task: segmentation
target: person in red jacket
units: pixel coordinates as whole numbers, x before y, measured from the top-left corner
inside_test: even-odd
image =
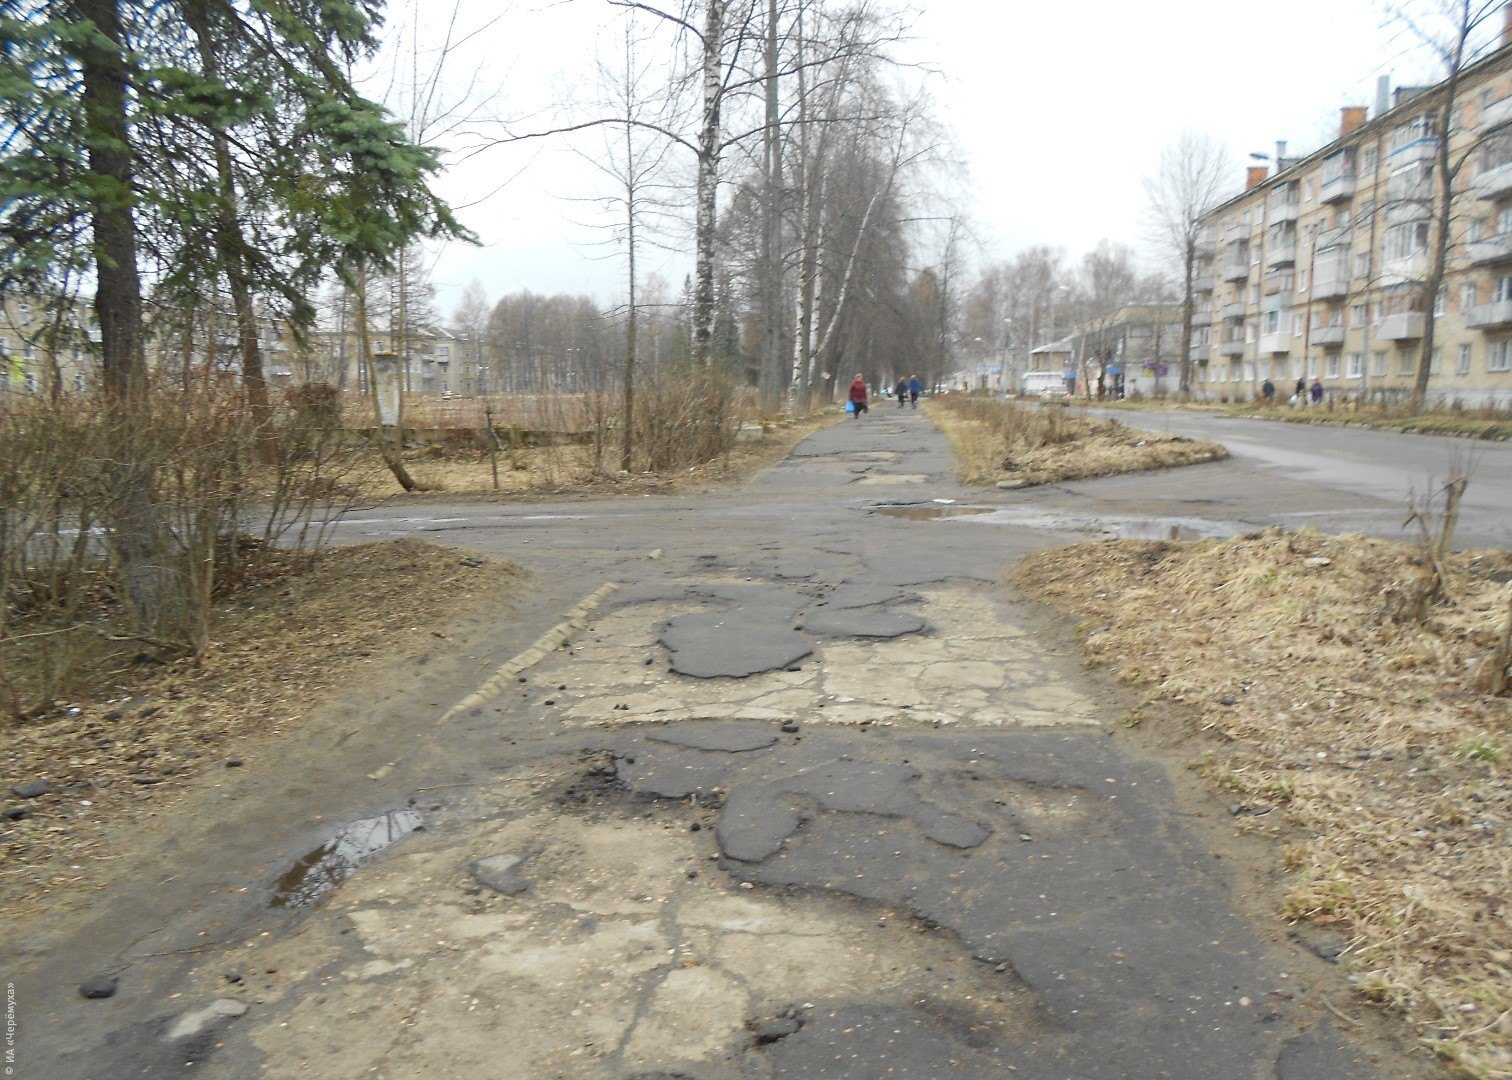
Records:
[[[866,384],[862,375],[857,372],[849,388],[849,400],[853,408],[853,416],[857,418],[868,410],[867,401],[868,396]]]

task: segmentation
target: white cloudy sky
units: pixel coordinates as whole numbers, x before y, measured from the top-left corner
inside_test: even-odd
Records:
[[[1141,237],[1144,197],[1140,178],[1152,170],[1160,150],[1186,128],[1210,134],[1230,147],[1237,181],[1249,152],[1273,152],[1276,139],[1288,139],[1291,153],[1319,146],[1336,131],[1341,106],[1373,104],[1377,76],[1388,73],[1396,86],[1435,79],[1432,61],[1407,33],[1386,19],[1383,0],[1271,0],[1260,6],[1220,0],[924,0],[906,53],[939,69],[933,97],[969,173],[965,186],[949,195],[954,208],[976,222],[984,259],[1004,258],[1030,243],[1061,246],[1074,258],[1104,237],[1137,245]],[[488,151],[452,172],[441,186],[484,241],[479,249],[451,248],[438,254],[435,274],[443,312],[449,312],[462,285],[475,277],[492,299],[514,290],[585,292],[608,304],[622,293],[620,264],[604,257],[600,234],[585,226],[590,210],[572,198],[592,195],[591,169],[561,145],[536,143]],[[596,43],[620,15],[606,0],[516,0],[507,9],[490,0],[468,0],[467,19],[498,21],[478,36],[478,73],[498,114],[518,117],[590,91]],[[671,257],[661,269],[676,281],[687,267]],[[436,0],[416,0],[428,14],[443,6]],[[401,26],[405,12],[395,9],[390,25]]]

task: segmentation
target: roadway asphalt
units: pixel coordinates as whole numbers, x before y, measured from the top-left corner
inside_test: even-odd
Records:
[[[190,1069],[221,1078],[390,1076],[597,1080],[765,1080],[778,1077],[1321,1079],[1433,1076],[1432,1068],[1365,1019],[1340,1027],[1332,1000],[1348,999],[1343,973],[1254,914],[1251,877],[1234,865],[1229,815],[1119,731],[1120,692],[1086,674],[1068,630],[997,583],[1019,555],[1086,535],[1228,533],[1274,523],[1385,530],[1401,505],[1393,492],[1334,487],[1250,453],[1190,469],[1015,492],[958,488],[948,446],[919,413],[881,410],[812,435],[785,460],[740,489],[708,495],[385,509],[343,520],[338,541],[416,534],[524,564],[531,602],[501,597],[498,621],[311,713],[301,737],[268,742],[242,767],[191,786],[178,813],[144,831],[137,854],[81,902],[5,929],[6,968],[22,1004],[18,1076],[55,1080],[168,1076]],[[571,637],[538,637],[557,613],[586,595]],[[105,971],[120,981],[113,997],[85,1000],[75,988]]]

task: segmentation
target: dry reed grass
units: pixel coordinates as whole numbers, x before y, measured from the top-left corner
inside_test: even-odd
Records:
[[[1110,419],[1095,419],[1057,405],[1038,408],[988,398],[948,397],[926,403],[930,418],[950,439],[958,455],[958,478],[966,485],[1027,486],[1196,464],[1225,458],[1227,453],[1218,443],[1140,431]]]
[[[1364,997],[1399,1011],[1436,1052],[1473,1077],[1512,1076],[1512,927],[1509,923],[1507,827],[1512,808],[1506,777],[1512,702],[1468,690],[1474,664],[1494,650],[1508,615],[1512,554],[1496,552],[1452,556],[1453,594],[1418,625],[1393,620],[1391,597],[1419,586],[1426,569],[1420,548],[1381,540],[1270,531],[1226,542],[1152,543],[1125,540],[1086,544],[1032,556],[1021,567],[1022,584],[1080,616],[1089,663],[1119,666],[1119,676],[1147,696],[1126,722],[1149,721],[1162,702],[1181,702],[1195,709],[1201,728],[1221,740],[1199,763],[1213,782],[1268,816],[1238,819],[1259,831],[1281,818],[1299,837],[1282,855],[1289,882],[1281,915],[1329,928],[1348,939],[1345,955]]]

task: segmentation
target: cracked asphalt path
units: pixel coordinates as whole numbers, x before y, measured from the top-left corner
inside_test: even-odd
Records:
[[[387,798],[366,821],[389,833],[325,846],[299,896],[322,899],[292,912],[264,907],[277,883],[287,884],[299,837],[269,837],[289,858],[212,912],[165,893],[188,912],[173,948],[123,949],[122,994],[108,1002],[51,1003],[53,1032],[32,1042],[37,1077],[162,1076],[191,1067],[219,1077],[466,1077],[727,1080],[786,1077],[1242,1078],[1295,1080],[1428,1075],[1390,1044],[1341,1032],[1306,990],[1320,963],[1248,921],[1220,860],[1187,824],[1167,772],[1111,735],[1117,700],[1081,674],[1077,656],[1039,613],[992,585],[1011,558],[1059,539],[1042,531],[884,515],[881,502],[943,508],[956,498],[948,446],[919,413],[881,410],[820,432],[742,491],[704,500],[624,500],[529,516],[537,568],[579,588],[617,583],[572,641],[441,726],[434,720],[481,682],[433,678],[390,706],[393,765],[375,773]],[[518,552],[523,519],[476,525],[466,539],[481,550]],[[33,957],[41,966],[79,955],[65,928]],[[394,829],[394,809],[424,816],[420,830]],[[353,874],[358,855],[390,840],[388,850]]]

